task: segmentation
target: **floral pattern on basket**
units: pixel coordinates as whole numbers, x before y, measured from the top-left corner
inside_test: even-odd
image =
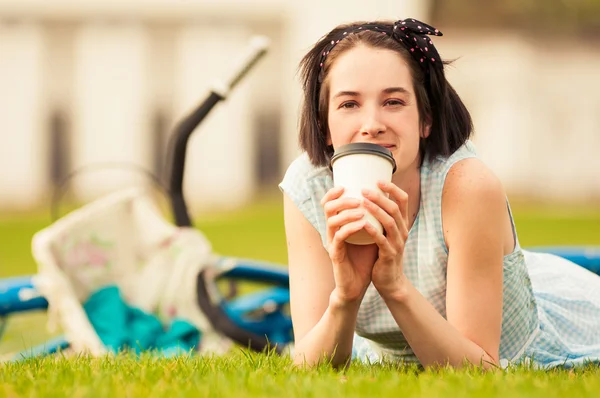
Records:
[[[78,293],[84,296],[106,284],[110,278],[111,271],[115,264],[116,260],[116,246],[115,242],[101,237],[98,233],[91,232],[86,235],[81,234],[66,236],[54,245],[55,255],[59,261],[58,266],[69,278],[72,282],[76,282],[74,287]]]
[[[87,239],[75,238],[67,240],[62,244],[60,256],[63,260],[64,267],[69,269],[88,266],[94,267],[109,268],[112,264],[112,253],[109,251],[114,247],[114,243],[104,240],[95,234],[91,234]]]

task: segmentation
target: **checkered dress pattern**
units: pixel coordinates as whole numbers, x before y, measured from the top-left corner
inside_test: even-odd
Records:
[[[504,257],[503,270],[503,308],[500,350],[501,365],[505,366],[526,360],[542,367],[569,365],[600,360],[600,277],[566,260],[552,255],[528,252],[520,247],[513,223],[517,245],[512,253]],[[469,141],[449,157],[424,161],[421,170],[421,201],[417,217],[410,231],[404,254],[404,268],[406,276],[421,294],[445,317],[446,275],[448,252],[443,236],[441,212],[442,189],[448,171],[458,161],[477,156],[474,144]],[[386,358],[410,362],[419,362],[376,289],[371,285],[368,289],[359,310],[356,329],[354,356],[364,359]],[[321,235],[323,245],[326,249],[326,221],[320,200],[333,185],[332,174],[327,167],[314,168],[305,152],[292,162],[279,186],[292,200]]]

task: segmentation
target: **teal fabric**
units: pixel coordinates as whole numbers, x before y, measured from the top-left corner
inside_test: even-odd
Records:
[[[188,353],[198,348],[201,332],[187,321],[177,319],[165,327],[157,317],[127,304],[123,299],[118,286],[108,286],[93,293],[83,306],[89,320],[105,347],[113,352],[129,351],[138,354],[148,351],[154,351],[156,354],[169,357],[175,355]]]

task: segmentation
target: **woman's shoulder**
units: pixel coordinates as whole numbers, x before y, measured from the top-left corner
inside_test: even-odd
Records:
[[[303,152],[290,163],[279,186],[281,190],[289,195],[301,200],[310,198],[313,194],[315,182],[321,181],[322,185],[326,185],[328,180],[331,179],[331,172],[327,167],[321,166],[315,166],[311,161],[307,153]]]
[[[476,157],[462,159],[462,161],[456,162],[449,168],[444,186],[444,192],[451,190],[461,196],[468,195],[478,199],[505,198],[505,192],[500,178],[495,174],[493,170],[480,159]]]
[[[475,145],[471,141],[467,141],[462,146],[449,156],[444,157],[440,156],[430,161],[427,165],[427,172],[431,174],[430,178],[434,179],[438,178],[439,186],[445,194],[448,190],[457,191],[463,194],[469,194],[480,198],[487,195],[500,196],[504,196],[504,191],[500,180],[494,172],[477,154]]]
[[[428,161],[422,171],[421,189],[425,200],[435,212],[441,216],[441,208],[470,212],[480,208],[490,210],[496,208],[501,211],[503,206],[505,208],[508,201],[502,182],[496,174],[482,159],[477,156],[476,148],[472,142],[468,141],[450,156],[443,157],[439,156]]]
[[[303,152],[295,158],[289,165],[286,171],[285,175],[300,176],[304,176],[305,178],[309,178],[320,175],[325,175],[330,172],[328,168],[323,166],[315,166],[311,161],[309,157],[307,152]]]
[[[468,139],[464,144],[451,154],[447,156],[440,155],[433,158],[426,157],[423,168],[428,172],[442,175],[445,179],[445,174],[457,163],[465,159],[472,158],[477,158],[478,156],[476,148],[473,142]]]
[[[306,153],[302,153],[291,162],[279,186],[280,190],[290,198],[300,211],[321,235],[322,241],[325,248],[326,242],[325,229],[326,223],[322,207],[319,202],[325,194],[333,185],[332,175],[330,170],[326,167],[321,167],[313,165]]]

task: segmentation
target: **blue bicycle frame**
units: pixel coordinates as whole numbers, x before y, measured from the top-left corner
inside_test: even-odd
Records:
[[[229,300],[223,297],[218,305],[224,313],[239,327],[261,336],[267,336],[268,340],[275,344],[287,344],[293,340],[291,320],[282,308],[289,303],[289,275],[284,265],[270,263],[253,260],[224,257],[221,260],[234,265],[219,275],[215,282],[220,280],[241,281],[251,281],[269,283],[272,287],[247,294]],[[45,310],[48,304],[46,300],[38,294],[30,276],[0,280],[0,318],[17,313]],[[550,247],[534,247],[526,250],[555,254],[575,263],[600,276],[600,247],[584,246],[552,246]],[[64,340],[57,340],[46,343],[44,352],[49,353],[65,345]],[[256,311],[260,312],[260,316],[255,316]]]

